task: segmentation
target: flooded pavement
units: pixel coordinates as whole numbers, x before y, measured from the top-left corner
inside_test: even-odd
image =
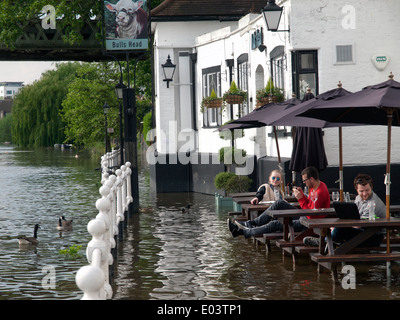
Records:
[[[124,241],[118,243],[118,251],[112,284],[114,300],[244,300],[375,299],[392,300],[400,298],[400,288],[399,265],[393,262],[391,284],[387,284],[385,264],[356,264],[356,290],[334,286],[329,272],[318,273],[316,265],[306,255],[293,265],[291,256],[282,257],[282,251],[274,246],[268,254],[263,246],[257,247],[249,240],[231,237],[226,226],[227,210],[216,210],[214,196],[194,193],[155,194],[150,188],[148,167],[141,166],[139,176],[141,213],[131,216],[124,232]],[[100,163],[83,154],[76,158],[73,152],[56,150],[29,151],[17,150],[11,147],[0,147],[0,300],[18,299],[35,300],[74,300],[82,298],[82,293],[75,283],[75,275],[79,268],[87,264],[84,254],[86,246],[91,237],[87,231],[87,223],[98,214],[94,204],[99,197],[100,175],[95,169]],[[38,235],[39,245],[33,248],[20,248],[16,237],[21,234],[32,235],[35,222],[41,225]],[[73,231],[60,233],[55,229],[60,214],[74,220]],[[82,245],[81,258],[67,259],[58,252],[73,245]],[[45,280],[53,271],[55,276],[54,283]]]
[[[148,210],[132,217],[126,232],[129,241],[123,242],[119,249],[118,265],[115,271],[114,286],[114,299],[157,299],[168,300],[191,299],[223,300],[230,299],[327,299],[400,299],[398,264],[392,264],[392,273],[391,286],[387,285],[385,264],[356,265],[356,290],[347,290],[333,284],[331,274],[326,270],[318,274],[316,264],[310,261],[308,256],[301,257],[294,266],[291,256],[283,256],[281,250],[272,245],[272,251],[267,253],[264,246],[257,247],[252,241],[241,238],[232,238],[226,227],[227,210],[215,211],[214,196],[198,194],[163,194],[144,196],[143,201],[148,201]],[[191,208],[185,212],[181,210],[189,203]]]

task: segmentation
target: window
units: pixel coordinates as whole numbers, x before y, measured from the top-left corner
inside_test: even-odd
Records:
[[[292,52],[292,69],[293,87],[293,91],[300,100],[303,98],[306,91],[308,87],[311,88],[311,92],[315,95],[317,95],[319,90],[318,85],[318,54],[316,50],[312,50],[308,51],[296,51]]]
[[[337,45],[336,48],[336,64],[345,64],[354,63],[353,56],[353,46],[351,45]]]
[[[237,60],[237,67],[238,71],[237,76],[237,82],[238,88],[244,91],[248,91],[248,67],[249,69],[248,60],[248,55],[247,53],[239,56]],[[238,117],[248,114],[249,110],[248,101],[244,101],[241,108],[238,108]]]
[[[274,87],[279,88],[285,91],[284,77],[284,73],[286,69],[286,57],[284,54],[284,47],[282,46],[277,46],[271,51],[270,56],[270,61],[272,77]]]
[[[220,65],[215,67],[207,68],[202,70],[202,75],[203,97],[208,97],[211,93],[213,88],[218,97],[222,97],[221,90],[221,69]],[[205,108],[203,115],[203,127],[214,127],[222,125],[222,116],[220,112],[220,108]]]

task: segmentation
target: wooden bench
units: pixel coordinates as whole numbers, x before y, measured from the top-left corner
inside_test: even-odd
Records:
[[[253,238],[257,246],[259,242],[260,243],[265,244],[267,252],[271,251],[271,240],[277,240],[282,239],[283,235],[283,233],[281,232],[273,232],[271,233],[266,233],[261,235],[255,236]]]
[[[237,216],[242,216],[242,212],[240,211],[229,211],[228,214],[230,216],[239,215]]]
[[[314,253],[318,253],[319,248],[315,246],[307,246],[303,245],[305,246],[297,246],[295,247],[295,251],[300,254],[307,254]]]
[[[400,253],[381,253],[359,254],[351,254],[329,255],[323,255],[318,253],[316,254],[311,254],[311,259],[315,262],[319,263],[323,263],[327,262],[329,263],[352,262],[358,262],[379,261],[387,261],[400,260]]]

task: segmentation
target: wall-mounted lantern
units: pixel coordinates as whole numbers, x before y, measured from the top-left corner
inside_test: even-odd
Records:
[[[290,30],[278,30],[279,25],[283,10],[283,7],[278,6],[275,2],[275,0],[269,0],[267,4],[262,10],[263,15],[267,26],[268,31],[279,32],[290,32]]]
[[[167,82],[167,88],[169,88],[169,82],[173,81],[173,78],[176,67],[176,65],[171,62],[170,56],[169,54],[165,64],[162,64],[163,71],[164,75],[164,80],[162,80]]]

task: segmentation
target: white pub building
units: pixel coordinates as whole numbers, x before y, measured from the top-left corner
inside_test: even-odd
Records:
[[[344,89],[354,92],[366,86],[386,81],[391,71],[394,75],[394,79],[400,82],[400,21],[397,16],[400,11],[400,0],[357,0],[353,1],[337,0],[226,1],[222,0],[165,0],[161,5],[152,10],[151,17],[154,40],[155,96],[155,141],[147,156],[152,158],[151,179],[159,192],[193,191],[213,194],[215,190],[213,183],[215,174],[226,169],[218,160],[219,149],[230,145],[232,141],[220,139],[218,128],[226,122],[252,112],[257,106],[256,92],[264,88],[271,79],[275,87],[283,89],[285,101],[294,95],[301,100],[308,86],[315,95],[335,88],[340,80]],[[374,177],[374,190],[384,199],[385,190],[384,181],[386,158],[387,127],[382,126],[343,127],[343,156],[345,191],[355,192],[352,183],[356,173],[368,173]],[[246,163],[247,173],[254,181],[253,188],[266,181],[270,170],[277,168],[277,151],[274,132],[270,126],[246,129],[244,136],[235,139],[235,147],[245,149],[250,160]],[[329,167],[321,172],[321,179],[331,187],[337,187],[339,157],[337,128],[323,129],[324,144]],[[202,98],[210,95],[213,89],[220,98],[229,88],[233,79],[241,90],[247,91],[247,99],[240,105],[227,105],[222,109],[201,108]],[[392,202],[400,201],[400,188],[396,187],[400,172],[400,132],[398,128],[392,128]],[[287,167],[292,153],[293,143],[290,127],[278,127],[279,154],[283,159],[287,181],[292,177]],[[275,2],[278,7],[283,9],[277,30],[269,31],[262,10]],[[168,58],[175,67],[172,79],[165,79],[164,68]]]

